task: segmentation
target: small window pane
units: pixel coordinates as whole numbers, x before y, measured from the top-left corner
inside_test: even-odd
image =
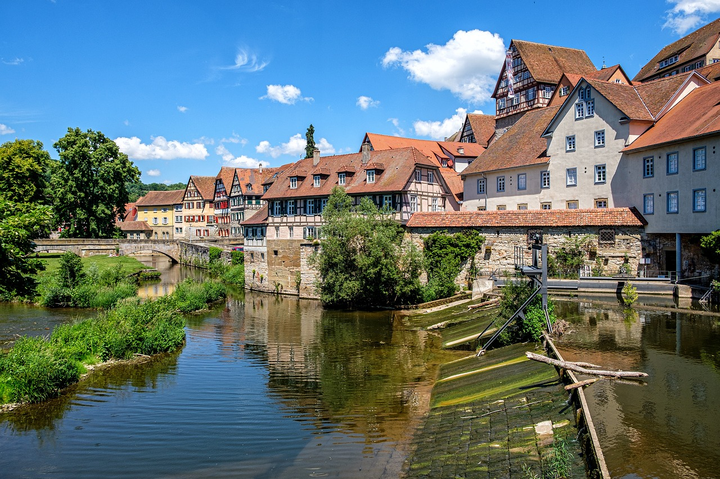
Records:
[[[643,177],[646,178],[653,177],[654,175],[654,157],[647,157],[643,159]]]
[[[678,192],[667,192],[667,213],[678,213]]]
[[[693,212],[702,212],[706,211],[706,190],[704,189],[693,190]]]
[[[644,214],[654,214],[654,195],[652,194],[645,194],[643,204],[644,202],[644,208],[643,210]]]
[[[706,167],[706,151],[705,147],[701,147],[703,148],[698,148],[693,151],[693,170],[704,170]]]
[[[577,168],[568,168],[566,171],[566,186],[576,186],[577,184]]]
[[[523,173],[518,175],[518,190],[526,190],[526,174]]]
[[[678,174],[678,153],[674,152],[667,155],[667,174]]]

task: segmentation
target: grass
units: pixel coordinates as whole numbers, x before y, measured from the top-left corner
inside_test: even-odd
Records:
[[[88,365],[115,359],[128,359],[137,354],[148,355],[172,351],[180,347],[185,337],[183,312],[191,312],[206,308],[211,303],[225,297],[225,288],[221,283],[210,281],[198,283],[189,280],[180,284],[171,295],[143,302],[137,298],[127,298],[97,317],[57,327],[49,337],[23,337],[6,353],[0,352],[0,404],[22,402],[40,402],[58,395],[62,389],[78,381]]]
[[[81,260],[85,271],[94,263],[96,264],[100,273],[106,270],[114,268],[121,264],[123,270],[127,275],[149,268],[135,258],[126,256],[117,256],[111,257],[103,255],[95,255],[97,256],[83,257]],[[46,269],[38,274],[39,279],[45,276],[52,276],[59,270],[60,260],[62,254],[48,253],[38,255],[45,265]]]

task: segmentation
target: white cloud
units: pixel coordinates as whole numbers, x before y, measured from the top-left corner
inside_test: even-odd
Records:
[[[479,30],[464,31],[459,29],[445,45],[428,44],[426,52],[420,50],[404,51],[397,47],[389,48],[382,61],[384,68],[399,65],[410,73],[410,78],[415,81],[427,84],[435,90],[447,89],[461,99],[475,103],[481,103],[489,100],[495,84],[495,77],[500,71],[505,54],[504,40],[497,34]]]
[[[124,137],[120,137],[115,140],[119,148],[123,153],[127,154],[129,158],[137,160],[158,159],[166,160],[179,159],[191,159],[204,160],[209,154],[204,145],[200,143],[191,143],[175,141],[176,140],[169,141],[161,136],[152,138],[151,144],[145,144],[137,137],[128,138]]]
[[[10,65],[14,66],[22,64],[25,61],[23,60],[25,59],[16,57],[16,58],[9,60],[2,59],[2,63],[7,64],[5,65]]]
[[[299,133],[292,136],[289,141],[278,146],[271,146],[270,142],[265,140],[261,141],[255,148],[258,153],[269,155],[274,159],[282,155],[298,156],[305,153],[305,148],[307,144],[306,139]],[[336,152],[335,148],[324,138],[316,142],[316,147],[320,150],[323,155],[331,155]]]
[[[720,0],[668,0],[668,3],[675,4],[673,8],[667,11],[667,18],[666,22],[662,28],[670,28],[678,34],[682,35],[704,22],[706,15],[720,12]]]
[[[457,132],[462,126],[466,116],[467,110],[463,108],[458,108],[453,116],[440,121],[425,121],[419,120],[414,122],[413,126],[417,135],[430,137],[435,140],[442,140]],[[471,113],[478,114],[482,114],[482,111],[477,110]]]
[[[147,171],[146,172],[146,173],[148,176],[157,177],[161,175],[161,174],[160,170],[156,169],[152,169]]]
[[[357,99],[356,105],[360,107],[362,110],[366,110],[371,107],[376,107],[381,103],[378,101],[374,100],[370,97],[366,96],[359,96]]]
[[[231,166],[239,168],[256,168],[262,166],[269,166],[269,163],[242,155],[237,157],[235,157],[224,145],[220,145],[215,149],[216,153],[222,157],[223,161],[227,166]]]
[[[193,143],[198,143],[206,145],[212,145],[216,142],[213,138],[210,138],[203,136],[199,138],[194,140],[193,139]]]
[[[400,127],[400,123],[398,118],[388,118],[387,122],[391,122],[398,131],[399,136],[404,136],[405,133],[404,129]]]
[[[182,113],[185,113],[188,109],[187,107],[183,106],[177,106],[178,111]]]
[[[267,85],[267,95],[260,97],[260,99],[268,99],[287,104],[293,104],[299,101],[313,101],[313,97],[302,97],[300,89],[292,85]]]
[[[4,135],[11,134],[15,133],[15,130],[3,124],[0,124],[0,135]]]
[[[126,126],[129,126],[130,123],[129,120],[126,120],[122,123]]]
[[[269,63],[268,61],[258,60],[257,56],[246,47],[239,48],[235,58],[235,62],[232,66],[221,67],[221,69],[228,70],[235,70],[247,72],[255,72],[263,70]]]
[[[234,132],[233,132],[231,137],[229,138],[224,138],[220,140],[220,143],[227,143],[240,144],[243,146],[247,145],[248,141],[245,137],[244,139]]]

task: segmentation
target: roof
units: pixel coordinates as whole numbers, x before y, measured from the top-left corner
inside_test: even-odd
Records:
[[[635,208],[597,208],[589,209],[527,210],[480,211],[434,212],[422,212],[414,213],[407,224],[407,228],[471,228],[494,227],[561,227],[584,226],[643,226],[648,223]]]
[[[268,223],[267,222],[269,215],[269,208],[267,202],[263,206],[247,219],[241,222],[242,225],[255,225]]]
[[[518,120],[516,124],[498,139],[479,157],[464,170],[460,176],[464,177],[469,174],[485,172],[531,165],[537,165],[547,163],[549,159],[546,154],[547,146],[547,140],[542,137],[543,132],[560,107],[556,106],[531,110]]]
[[[333,188],[338,185],[338,172],[349,172],[348,168],[354,168],[355,174],[346,173],[345,188],[348,194],[364,194],[398,192],[403,190],[418,166],[440,169],[435,162],[431,161],[416,148],[403,148],[390,150],[370,151],[370,160],[367,165],[362,163],[362,153],[320,157],[318,165],[313,165],[313,158],[301,159],[282,173],[263,196],[265,200],[288,198],[329,196]],[[366,183],[365,169],[375,169],[374,165],[382,165],[383,171],[376,170],[375,183]],[[313,176],[326,168],[331,175],[321,177],[320,186],[315,188]],[[290,181],[291,177],[297,177],[297,187],[290,190]]]
[[[262,173],[262,184],[263,186],[272,184],[282,172],[291,167],[295,163],[288,163],[279,167],[269,168],[263,168]]]
[[[495,132],[495,116],[491,115],[477,114],[467,114],[467,121],[469,121],[477,144],[481,146],[487,147]]]
[[[199,176],[191,175],[188,184],[192,181],[203,199],[212,201],[214,198],[214,194],[216,177],[212,176]]]
[[[116,222],[116,226],[122,230],[120,231],[152,231],[152,228],[144,221],[125,221],[121,222]]]
[[[628,147],[622,150],[628,152],[663,144],[716,133],[720,133],[720,83],[716,82],[696,88],[674,107],[670,110],[651,128],[644,133]]]
[[[631,120],[640,120],[653,121],[654,118],[633,86],[624,84],[612,83],[593,79],[585,78],[585,81],[589,84],[599,93],[614,105]]]
[[[514,45],[533,78],[538,82],[556,84],[559,80],[563,73],[588,74],[594,73],[596,69],[584,50],[549,45],[519,40],[512,40],[512,45]]]
[[[626,79],[630,79],[619,64],[608,67],[605,67],[592,73],[585,75],[588,77],[604,81],[610,81],[613,76],[619,70]]]
[[[218,179],[222,180],[225,189],[228,196],[232,187],[233,179],[235,175],[236,167],[231,167],[223,166],[220,171],[216,177],[216,182]]]
[[[653,117],[656,118],[669,101],[678,90],[693,73],[692,71],[687,73],[680,74],[658,79],[650,82],[634,84],[634,87],[640,96]]]
[[[699,57],[706,55],[718,39],[720,32],[720,18],[719,18],[671,44],[666,46],[655,55],[638,73],[633,79],[633,82],[642,82],[657,74],[661,74],[672,71],[678,65]],[[659,67],[659,62],[678,54],[678,61],[662,68]]]
[[[150,191],[146,193],[146,195],[138,199],[136,203],[137,206],[151,206],[170,205],[179,204],[183,202],[185,190],[172,190],[168,191]]]
[[[711,82],[719,81],[720,77],[720,62],[716,62],[696,70],[695,71]]]
[[[134,202],[130,202],[125,205],[125,213],[121,220],[122,221],[130,221],[135,220],[137,216],[137,212],[136,203]]]

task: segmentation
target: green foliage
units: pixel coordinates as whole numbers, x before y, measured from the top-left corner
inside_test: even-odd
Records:
[[[222,252],[222,249],[217,247],[210,247],[209,250],[209,261],[211,262],[220,260]]]
[[[451,235],[443,231],[435,232],[424,239],[425,270],[428,276],[428,282],[424,292],[424,300],[428,301],[451,296],[458,290],[455,280],[461,270],[463,263],[475,256],[486,239],[474,230],[466,230]]]
[[[147,184],[140,182],[127,182],[126,186],[129,196],[129,202],[135,202],[141,197],[146,195],[150,191],[161,191],[184,190],[186,187],[186,183],[181,182],[167,185],[163,183],[151,183]]]
[[[717,230],[701,238],[700,242],[704,255],[714,263],[719,264],[720,262],[720,230]]]
[[[548,272],[549,276],[577,277],[579,269],[583,266],[587,255],[587,249],[589,246],[589,238],[586,236],[576,236],[565,240],[563,245],[556,249],[554,256],[548,255]]]
[[[72,252],[65,252],[60,259],[60,268],[58,272],[58,285],[62,288],[73,288],[79,284],[84,277],[83,266],[80,256]]]
[[[231,265],[235,266],[238,265],[243,265],[244,263],[244,252],[240,251],[232,251],[231,254]]]
[[[712,280],[711,285],[711,287],[715,293],[720,293],[720,281],[716,280]]]
[[[637,288],[630,282],[628,280],[625,284],[622,290],[623,301],[626,306],[630,306],[636,302],[638,298]]]
[[[38,141],[17,139],[0,145],[0,197],[12,202],[23,203],[45,204],[47,184],[46,174],[51,162],[49,153],[43,149],[43,144]]]
[[[312,158],[314,153],[313,152],[316,146],[314,139],[314,128],[311,123],[306,132],[306,148],[305,146],[306,158]]]
[[[160,280],[162,273],[159,271],[143,271],[138,274],[138,280],[141,281],[145,281]]]
[[[233,265],[222,275],[221,280],[226,283],[239,286],[239,287],[244,288],[245,284],[245,271],[244,264],[240,263],[242,264]]]
[[[604,264],[602,259],[603,258],[597,257],[595,261],[595,265],[592,269],[592,272],[593,276],[600,277],[604,275]]]
[[[0,195],[0,300],[8,300],[15,297],[28,297],[32,295],[37,283],[33,276],[43,268],[41,261],[30,256],[34,249],[33,239],[41,235],[51,222],[51,209],[46,206],[42,206],[31,203],[18,203],[7,200]]]
[[[113,359],[129,359],[135,354],[149,355],[174,350],[181,346],[184,340],[184,318],[178,313],[198,310],[225,296],[225,288],[220,284],[215,282],[195,283],[189,280],[180,284],[172,295],[142,302],[137,297],[122,301],[99,317],[57,327],[49,338],[21,338],[7,354],[0,353],[0,402],[38,402],[57,395],[60,390],[77,381],[85,365]]]
[[[386,306],[417,301],[420,293],[417,277],[422,264],[418,253],[409,254],[411,248],[403,244],[403,232],[401,227],[387,215],[383,215],[369,199],[365,198],[354,209],[352,200],[342,188],[336,187],[330,196],[323,215],[326,224],[323,228],[324,239],[320,250],[312,259],[319,272],[319,288],[321,300],[326,306],[351,308],[361,306],[365,307]]]
[[[61,159],[52,169],[50,189],[52,193],[55,219],[59,225],[66,227],[62,234],[71,237],[96,238],[101,237],[112,237],[115,232],[115,218],[124,213],[125,204],[129,202],[129,195],[125,184],[139,181],[140,172],[114,142],[101,133],[90,130],[83,132],[78,128],[69,128],[68,133],[54,144]]]
[[[539,294],[527,307],[525,313],[525,321],[517,320],[510,324],[497,340],[502,345],[533,341],[538,341],[546,327],[545,315],[542,309],[542,299]],[[497,324],[501,325],[517,311],[527,299],[533,291],[532,283],[528,281],[512,281],[506,277],[505,287],[503,285]],[[548,311],[551,323],[555,324],[556,316],[554,312],[554,303],[548,299]]]

